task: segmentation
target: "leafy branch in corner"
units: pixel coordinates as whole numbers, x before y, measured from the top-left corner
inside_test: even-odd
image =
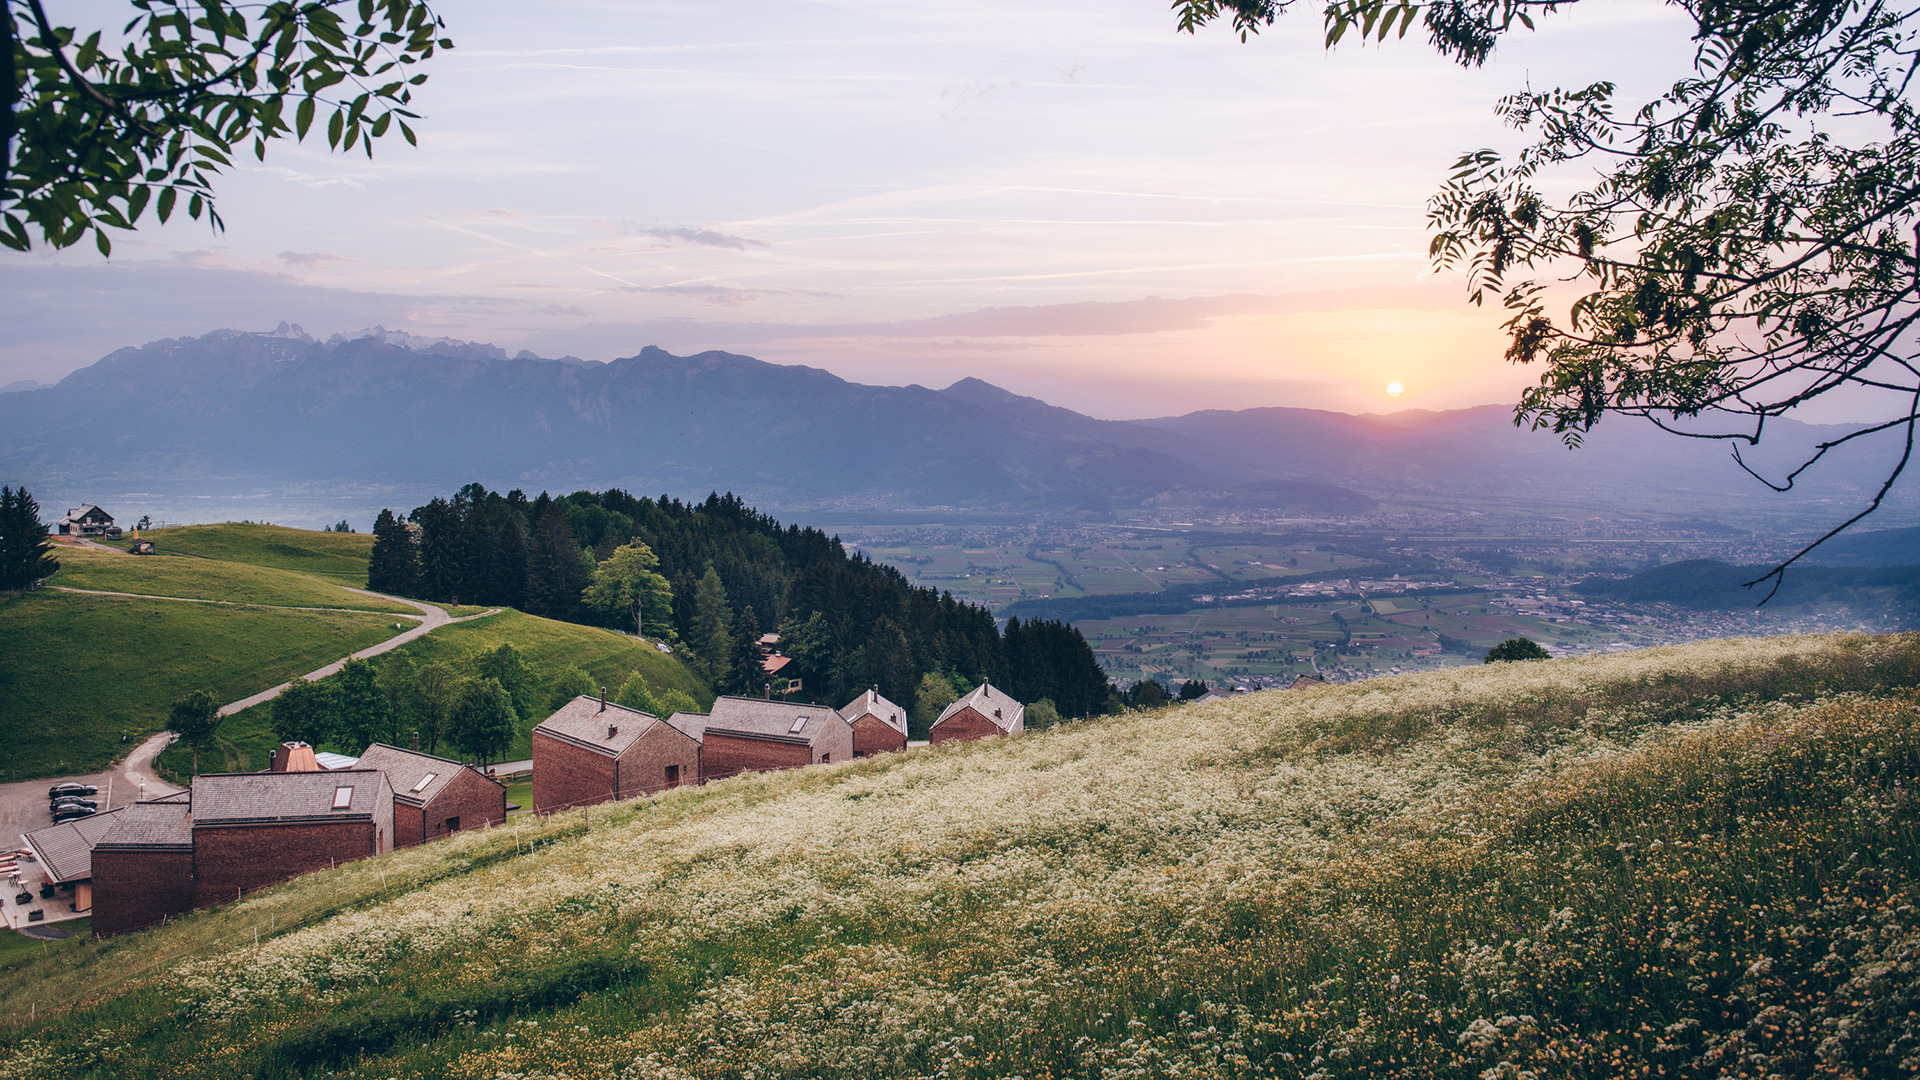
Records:
[[[188,216],[224,227],[214,205],[213,179],[247,149],[263,161],[269,141],[290,134],[302,141],[321,118],[330,148],[372,153],[372,142],[395,129],[412,145],[412,89],[428,79],[415,66],[451,46],[441,20],[420,0],[334,0],[239,5],[219,0],[129,0],[136,13],[111,43],[56,22],[42,0],[6,0],[0,35],[0,245],[29,251],[36,229],[42,244],[58,249],[78,243],[90,232],[103,256],[111,251],[107,228],[133,230],[151,204],[161,223],[170,219],[183,196]]]

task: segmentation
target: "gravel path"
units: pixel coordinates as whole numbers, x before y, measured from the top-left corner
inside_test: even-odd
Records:
[[[95,774],[0,784],[0,851],[18,847],[20,834],[44,828],[49,824],[46,791],[52,784],[71,781],[92,785],[99,789],[95,798],[101,812],[145,798],[156,798],[182,790],[158,779],[153,770],[153,760],[173,741],[170,732],[160,732],[145,740],[115,766]],[[291,608],[287,610],[345,611],[417,620],[420,625],[300,677],[308,681],[323,678],[338,672],[348,660],[380,655],[441,627],[498,614],[498,608],[456,619],[432,604],[341,586],[348,591],[414,608],[419,614],[367,612],[354,609]],[[271,607],[275,605],[238,604],[231,602],[56,587],[61,591],[181,602],[251,607]],[[219,708],[223,717],[275,698],[291,684],[291,680]]]

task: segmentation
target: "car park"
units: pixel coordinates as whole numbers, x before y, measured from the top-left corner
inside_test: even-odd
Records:
[[[52,786],[49,790],[49,798],[54,799],[64,796],[92,796],[97,794],[97,787],[76,782],[64,782]]]

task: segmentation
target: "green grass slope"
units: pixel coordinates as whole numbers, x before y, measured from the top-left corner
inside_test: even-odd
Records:
[[[1388,1077],[1910,1075],[1920,1062],[1920,803],[1920,636],[1718,642],[1585,660],[1456,669],[1082,723],[1015,740],[958,745],[721,783],[460,837],[312,876],[146,932],[15,961],[0,980],[0,1075],[15,1077],[261,1076],[466,1077]]]
[[[325,575],[355,586],[364,586],[373,539],[369,534],[343,534],[259,524],[227,523],[208,525],[179,526],[143,533],[143,538],[153,540],[160,552]]]
[[[636,670],[656,689],[679,689],[703,705],[711,703],[712,691],[680,661],[618,633],[504,610],[481,619],[449,625],[397,648],[391,655],[425,663],[444,660],[458,665],[510,642],[532,670],[543,680],[564,667],[579,666],[612,693]],[[202,770],[249,771],[266,767],[277,742],[271,727],[270,705],[262,705],[225,718],[216,732],[214,745],[200,756]],[[191,774],[190,749],[178,744],[161,754],[157,767],[163,777],[183,785]],[[521,720],[513,742],[502,760],[523,760],[531,756],[530,731],[545,716],[543,712]],[[365,747],[323,744],[320,748],[355,755]],[[439,751],[457,757],[457,752],[443,744]]]
[[[129,744],[163,728],[173,701],[195,689],[206,688],[221,702],[243,698],[394,635],[391,616],[241,607],[65,593],[44,589],[0,603],[0,782],[99,771],[128,751]]]
[[[49,584],[71,588],[287,607],[319,607],[417,614],[412,607],[342,589],[340,580],[246,563],[167,555],[132,557],[80,548],[62,547],[58,553],[61,567]]]

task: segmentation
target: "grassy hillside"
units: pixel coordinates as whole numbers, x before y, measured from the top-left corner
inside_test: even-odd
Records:
[[[391,616],[212,605],[38,591],[0,603],[0,762],[0,782],[99,771],[128,751],[122,733],[132,742],[163,728],[173,701],[195,689],[206,688],[223,702],[247,696],[394,635]]]
[[[211,525],[180,526],[143,533],[162,552],[325,575],[359,587],[365,585],[367,564],[373,541],[369,534],[342,534],[257,524],[228,523]]]
[[[34,1077],[351,1075],[377,1077],[1164,1076],[1456,1077],[1910,1073],[1918,1062],[1920,890],[1920,636],[1718,642],[1602,658],[1450,670],[1083,723],[1016,740],[960,745],[722,783],[459,838],[329,871],[139,934],[15,961],[0,979],[0,1075]]]
[[[612,693],[635,671],[639,671],[656,690],[679,689],[703,705],[712,701],[712,692],[679,661],[623,635],[606,630],[550,620],[509,610],[481,619],[447,626],[398,648],[391,655],[420,662],[449,661],[456,665],[510,642],[542,681],[564,667],[579,666]],[[201,769],[253,770],[266,767],[277,740],[272,732],[269,706],[258,706],[222,720],[211,755],[202,753]],[[162,754],[157,766],[163,777],[184,784],[192,771],[189,749],[176,745]],[[503,760],[520,760],[530,757],[530,731],[546,714],[524,718]],[[365,747],[323,744],[321,748],[355,755]],[[451,748],[441,746],[441,753],[458,756]]]
[[[57,554],[62,568],[50,581],[54,586],[266,605],[342,608],[415,614],[414,608],[341,589],[339,580],[257,565],[164,554],[137,558],[81,548],[62,547]]]

